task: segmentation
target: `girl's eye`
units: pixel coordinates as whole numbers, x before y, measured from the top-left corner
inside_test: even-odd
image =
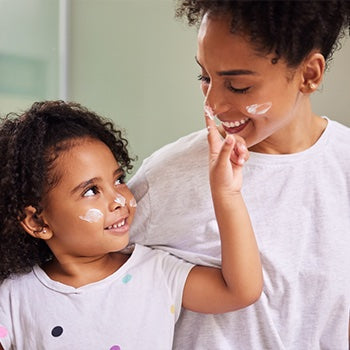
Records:
[[[198,74],[198,80],[202,82],[202,83],[209,84],[210,82],[210,78],[208,77],[206,77],[200,74],[199,76]]]
[[[83,193],[83,197],[90,197],[95,195],[99,193],[99,191],[97,187],[98,186],[92,186]]]
[[[115,187],[116,186],[123,184],[124,184],[125,175],[124,174],[120,176],[116,179],[114,185],[115,183]]]

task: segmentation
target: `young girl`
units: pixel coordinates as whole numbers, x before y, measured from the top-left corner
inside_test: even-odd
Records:
[[[223,270],[203,267],[195,267],[164,252],[136,245],[130,256],[120,252],[129,243],[129,229],[134,216],[136,203],[124,180],[125,172],[131,168],[130,161],[126,148],[127,142],[109,121],[105,120],[77,104],[54,101],[37,103],[20,117],[4,119],[0,132],[1,197],[0,202],[0,277],[0,349],[110,349],[171,349],[174,325],[179,316],[181,304],[190,310],[207,313],[225,312],[239,309],[252,303],[261,295],[262,275],[258,252],[250,220],[240,193],[242,178],[242,166],[248,155],[243,142],[229,137],[222,143],[214,122],[206,118],[209,129],[210,167],[210,179],[212,194],[222,241]]]
[[[200,84],[203,92],[206,109],[217,118],[221,135],[238,135],[244,138],[251,154],[244,170],[243,194],[256,234],[264,272],[264,288],[261,298],[254,305],[236,312],[217,315],[208,315],[183,311],[176,325],[174,349],[185,350],[201,349],[240,350],[313,350],[324,349],[349,350],[350,276],[350,129],[313,111],[310,97],[322,84],[325,69],[335,49],[341,46],[339,39],[349,34],[350,18],[350,1],[312,1],[180,0],[177,14],[186,17],[190,24],[198,25],[198,47],[196,54]],[[129,184],[138,202],[138,215],[131,230],[131,241],[160,248],[192,262],[216,266],[220,265],[220,241],[214,233],[215,214],[211,205],[209,184],[206,180],[207,166],[207,148],[206,131],[202,130],[186,136],[156,152],[145,160]],[[162,227],[161,232],[154,232],[153,227]],[[344,79],[349,79],[349,73],[344,72]],[[158,178],[159,172],[165,176]]]

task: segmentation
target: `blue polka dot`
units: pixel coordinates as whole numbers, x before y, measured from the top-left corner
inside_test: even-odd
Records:
[[[57,326],[53,328],[51,332],[52,336],[55,337],[59,337],[63,332],[63,328],[59,326]]]
[[[122,281],[125,285],[126,284],[132,279],[132,276],[129,274],[125,275],[122,279]]]

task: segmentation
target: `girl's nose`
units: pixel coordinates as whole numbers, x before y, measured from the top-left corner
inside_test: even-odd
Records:
[[[127,205],[127,200],[121,193],[117,192],[116,191],[112,197],[111,195],[110,210],[113,211],[114,211]]]

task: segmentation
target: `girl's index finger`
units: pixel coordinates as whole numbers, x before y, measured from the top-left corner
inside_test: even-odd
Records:
[[[205,116],[205,120],[208,131],[208,141],[211,154],[212,153],[219,153],[221,146],[222,142],[222,138],[219,132],[216,124],[214,120],[210,118],[206,113]]]

